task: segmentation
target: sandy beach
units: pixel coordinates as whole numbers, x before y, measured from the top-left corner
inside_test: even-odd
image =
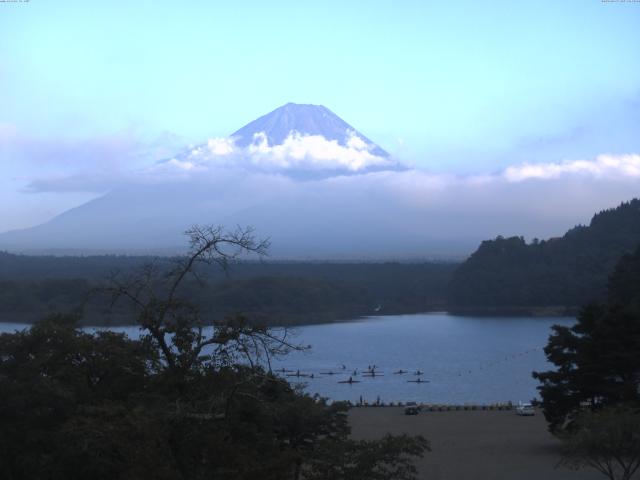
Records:
[[[439,480],[562,480],[583,479],[587,480],[605,478],[594,470],[571,471],[563,467],[556,467],[559,457],[558,450],[559,442],[547,432],[544,417],[538,410],[534,417],[519,417],[512,411],[471,411],[423,412],[415,416],[405,416],[401,407],[369,407],[352,409],[349,414],[354,438],[367,439],[379,438],[387,433],[400,434],[422,435],[430,441],[432,450],[418,461],[420,479]]]

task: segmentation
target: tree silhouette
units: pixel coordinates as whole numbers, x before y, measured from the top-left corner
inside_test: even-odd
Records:
[[[186,278],[198,278],[198,268],[216,264],[225,268],[243,253],[265,254],[267,242],[256,241],[250,229],[238,229],[230,233],[220,228],[195,227],[189,231],[190,251],[166,271],[152,263],[129,275],[113,275],[108,290],[113,303],[125,301],[135,310],[141,331],[139,340],[108,331],[92,333],[78,329],[76,317],[54,316],[22,332],[0,336],[0,476],[11,480],[149,478],[173,480],[226,479],[315,479],[326,465],[336,465],[334,479],[354,478],[350,472],[359,472],[360,478],[410,480],[416,478],[412,460],[425,452],[429,444],[421,437],[389,437],[379,441],[357,442],[350,439],[346,404],[307,395],[270,371],[270,358],[300,347],[289,341],[287,329],[272,329],[252,324],[240,315],[220,320],[209,318],[181,296]]]

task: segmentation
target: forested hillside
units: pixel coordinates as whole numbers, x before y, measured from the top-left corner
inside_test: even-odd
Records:
[[[640,243],[640,200],[634,199],[615,208],[596,213],[588,226],[578,226],[570,230],[562,237],[528,243],[521,237],[501,238],[483,242],[475,253],[455,271],[449,289],[449,301],[451,309],[461,311],[491,311],[557,307],[557,311],[570,311],[581,305],[594,301],[602,301],[606,294],[607,279],[621,256],[633,251]]]
[[[232,264],[226,274],[219,269],[211,268],[197,272],[204,284],[193,281],[185,284],[185,295],[193,299],[202,311],[214,318],[241,311],[254,320],[275,324],[299,324],[331,321],[375,314],[411,313],[445,308],[446,288],[456,265],[447,263],[317,263],[252,261]],[[85,257],[24,256],[0,253],[0,321],[35,321],[47,313],[75,311],[82,307],[84,321],[91,323],[129,323],[131,319],[128,311],[107,311],[107,298],[95,293],[115,271],[125,276],[146,264],[154,264],[163,270],[174,259],[162,257],[95,256]]]

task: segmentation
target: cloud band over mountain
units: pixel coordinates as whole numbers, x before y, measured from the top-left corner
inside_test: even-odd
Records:
[[[314,156],[320,143],[322,152],[333,151],[343,152],[350,147],[321,146],[323,140],[313,139],[305,153],[296,157],[284,157],[281,151],[263,148],[252,152],[250,147],[238,147],[231,141],[216,139],[182,157],[170,159],[111,179],[89,175],[33,181],[31,191],[66,191],[91,188],[112,190],[106,196],[62,216],[69,225],[78,223],[101,219],[95,237],[74,237],[82,246],[67,240],[52,245],[58,248],[86,247],[101,250],[117,250],[176,247],[181,244],[180,232],[193,223],[252,224],[264,235],[273,238],[274,256],[291,257],[428,256],[462,255],[471,251],[480,240],[498,235],[555,236],[579,222],[587,222],[593,212],[636,196],[640,171],[640,155],[600,155],[595,159],[511,166],[499,172],[468,175],[430,172],[413,168],[364,171],[336,167],[341,161]],[[299,174],[304,168],[322,176],[305,177]],[[302,137],[292,137],[292,141],[308,141]],[[348,153],[347,160],[361,150]]]
[[[93,192],[94,199],[35,228],[0,235],[0,248],[20,249],[131,250],[179,247],[183,242],[180,233],[194,223],[254,225],[262,235],[272,237],[275,255],[299,257],[358,256],[440,256],[468,254],[481,240],[499,235],[554,236],[581,222],[588,222],[592,213],[638,195],[640,154],[603,154],[594,158],[517,164],[495,171],[463,175],[416,168],[397,160],[322,106],[288,104],[248,124],[230,137],[217,138],[154,161],[158,154],[169,149],[134,141],[106,140],[79,144],[78,155],[87,161],[73,162],[73,148],[51,148],[65,153],[72,167],[56,173],[43,168],[44,175],[29,179],[23,188],[26,196]],[[30,143],[6,127],[1,132],[5,146],[14,138],[20,138],[19,149]],[[43,144],[38,144],[39,157],[31,155],[31,161],[45,158]],[[119,168],[104,168],[104,156],[119,156],[106,162]],[[128,169],[125,159],[137,159]],[[93,144],[97,152],[87,152]]]
[[[264,135],[257,135],[255,142],[245,147],[238,146],[232,137],[211,138],[206,144],[195,147],[180,155],[139,169],[107,173],[103,170],[97,169],[65,175],[56,175],[32,179],[26,188],[29,193],[83,191],[103,192],[112,188],[128,184],[184,180],[207,180],[226,172],[238,171],[247,175],[266,174],[282,176],[297,180],[327,180],[344,176],[354,176],[362,180],[373,173],[385,173],[381,177],[391,185],[401,181],[407,188],[433,190],[441,190],[458,185],[494,185],[501,182],[516,183],[534,180],[597,180],[612,182],[640,179],[640,154],[602,154],[593,159],[568,160],[543,163],[526,163],[510,166],[500,171],[466,175],[432,172],[423,169],[411,168],[394,159],[374,155],[362,140],[354,135],[345,147],[334,140],[328,140],[318,135],[303,135],[296,132],[287,137],[282,145],[269,145]],[[82,155],[88,156],[83,146]]]
[[[176,167],[188,170],[220,165],[241,166],[267,172],[314,171],[318,172],[327,171],[349,173],[365,172],[375,168],[397,168],[399,163],[387,157],[380,156],[373,153],[374,147],[359,136],[354,131],[350,131],[345,145],[341,145],[337,140],[326,139],[323,135],[310,135],[292,131],[280,144],[271,145],[265,132],[256,133],[251,143],[245,146],[239,146],[234,137],[210,139],[206,144],[195,148],[188,153],[167,161]]]

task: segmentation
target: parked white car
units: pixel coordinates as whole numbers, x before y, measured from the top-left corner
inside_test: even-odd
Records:
[[[515,410],[517,415],[524,416],[531,416],[535,415],[535,410],[532,404],[530,403],[521,403],[517,405]]]

